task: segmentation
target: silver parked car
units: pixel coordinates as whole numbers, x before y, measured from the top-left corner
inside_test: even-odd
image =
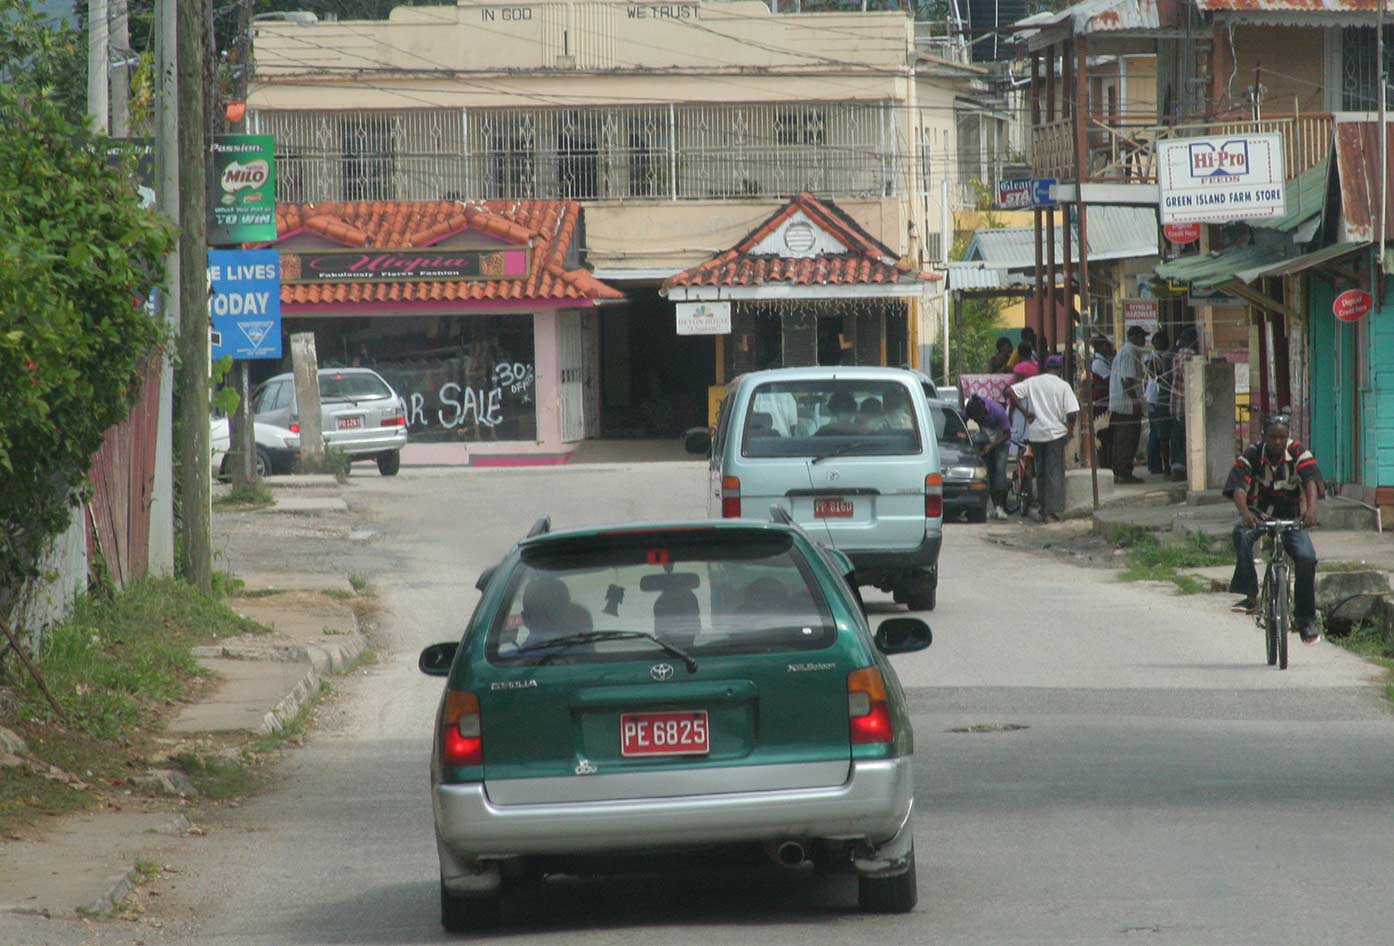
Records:
[[[326,446],[343,452],[353,460],[375,460],[382,475],[394,476],[400,469],[400,451],[408,439],[405,402],[380,375],[368,368],[323,368],[318,371],[321,402],[321,428]],[[293,374],[287,373],[270,378],[254,392],[252,408],[256,422],[273,424],[298,433],[300,429]]]

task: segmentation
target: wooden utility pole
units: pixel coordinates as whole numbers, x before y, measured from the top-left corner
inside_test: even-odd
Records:
[[[176,458],[180,521],[180,570],[184,578],[202,592],[211,593],[211,531],[209,417],[209,323],[206,236],[206,159],[204,89],[204,6],[202,0],[177,0],[176,44],[178,120],[178,163],[180,178],[180,322],[177,377]]]
[[[109,58],[109,31],[107,0],[88,0],[87,7],[88,52],[87,73],[87,111],[92,115],[94,129],[104,134],[109,130],[108,70]]]
[[[245,359],[235,363],[228,379],[235,385],[239,398],[238,406],[229,419],[229,462],[232,482],[235,487],[246,485],[256,480],[255,463],[256,455],[254,421],[250,408],[250,363]],[[244,102],[249,79],[249,66],[252,20],[251,0],[243,0],[238,5],[237,34],[233,41],[231,61],[233,72],[231,99]],[[212,104],[211,126],[221,131],[230,132],[234,130],[225,109],[219,108],[215,97]]]
[[[1075,72],[1074,106],[1073,110],[1076,171],[1076,193],[1079,233],[1079,254],[1078,275],[1082,324],[1084,339],[1084,358],[1086,366],[1092,363],[1092,337],[1095,331],[1089,292],[1087,205],[1084,195],[1085,182],[1089,165],[1087,127],[1089,111],[1087,78],[1088,74],[1087,38],[1081,35],[1076,42],[1077,68]],[[1088,446],[1093,508],[1097,511],[1100,506],[1095,429],[1093,416],[1094,408],[1092,379],[1087,389],[1084,424]]]
[[[110,114],[111,136],[117,138],[126,138],[131,135],[129,102],[130,96],[131,56],[129,28],[129,0],[113,0],[109,13],[110,31],[108,46],[110,67]]]
[[[324,458],[324,441],[321,426],[321,408],[315,335],[311,332],[291,334],[290,340],[297,408],[296,412],[300,426],[301,454],[313,470]]]

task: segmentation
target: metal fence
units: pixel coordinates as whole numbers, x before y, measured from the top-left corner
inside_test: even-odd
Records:
[[[277,200],[284,201],[558,198],[595,200],[783,198],[802,191],[846,198],[895,194],[895,127],[890,103],[872,102],[507,109],[428,109],[338,112],[262,111],[252,114],[251,131],[277,136]]]

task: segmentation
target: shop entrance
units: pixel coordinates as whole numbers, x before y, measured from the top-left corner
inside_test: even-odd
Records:
[[[707,424],[707,389],[715,383],[716,339],[712,336],[678,336],[676,329],[673,304],[660,297],[656,287],[637,287],[627,291],[628,306],[605,310],[601,315],[601,340],[602,436],[608,438],[657,438],[674,436],[691,427]]]

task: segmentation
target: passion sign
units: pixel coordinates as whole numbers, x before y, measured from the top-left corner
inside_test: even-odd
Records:
[[[530,253],[527,248],[501,249],[382,250],[378,249],[343,250],[282,254],[282,282],[287,284],[329,282],[463,281],[528,278],[530,267]]]
[[[1357,289],[1351,289],[1338,294],[1333,303],[1333,314],[1339,320],[1346,322],[1355,322],[1367,315],[1373,309],[1373,298],[1370,293]]]

